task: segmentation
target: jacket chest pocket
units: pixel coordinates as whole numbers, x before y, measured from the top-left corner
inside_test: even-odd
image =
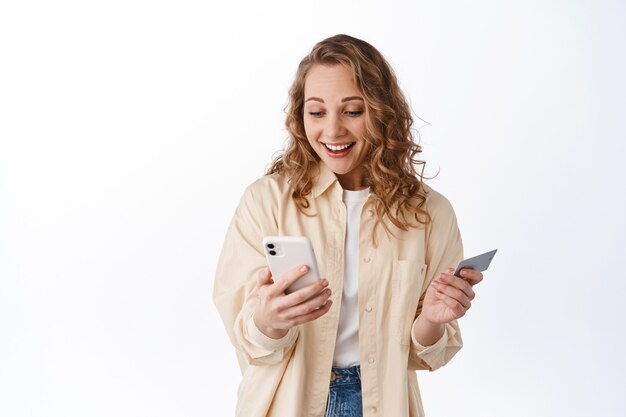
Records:
[[[392,281],[392,297],[391,306],[392,312],[391,317],[392,321],[391,325],[394,337],[404,346],[409,346],[411,342],[411,337],[410,332],[416,313],[427,269],[427,264],[412,260],[397,260],[393,262]]]

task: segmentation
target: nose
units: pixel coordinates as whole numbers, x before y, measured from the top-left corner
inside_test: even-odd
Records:
[[[324,133],[326,137],[331,139],[340,137],[344,134],[345,130],[339,117],[335,115],[330,115],[326,120],[327,122],[324,128]]]

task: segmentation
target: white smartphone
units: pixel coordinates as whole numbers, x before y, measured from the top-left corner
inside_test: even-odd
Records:
[[[489,266],[497,251],[497,249],[466,259],[460,262],[456,269],[454,273],[455,276],[460,277],[460,271],[463,269],[472,269],[481,272],[485,271]]]
[[[268,265],[275,280],[288,271],[302,264],[309,266],[309,272],[293,283],[285,292],[290,293],[302,288],[320,279],[320,275],[312,245],[308,237],[302,236],[268,236],[263,239],[263,245]]]

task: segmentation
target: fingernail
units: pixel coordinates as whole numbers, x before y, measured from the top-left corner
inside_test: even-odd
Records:
[[[305,265],[303,265],[300,269],[301,272],[306,272],[308,271],[308,267]]]
[[[467,276],[467,272],[466,270],[462,270],[461,272],[461,276]]]

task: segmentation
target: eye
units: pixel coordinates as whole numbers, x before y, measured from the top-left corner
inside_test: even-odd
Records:
[[[357,117],[363,114],[363,111],[361,110],[357,110],[359,111],[347,111],[344,113],[350,117]]]
[[[313,117],[318,118],[319,118],[323,116],[323,112],[319,111],[320,112],[309,112],[307,113]]]

